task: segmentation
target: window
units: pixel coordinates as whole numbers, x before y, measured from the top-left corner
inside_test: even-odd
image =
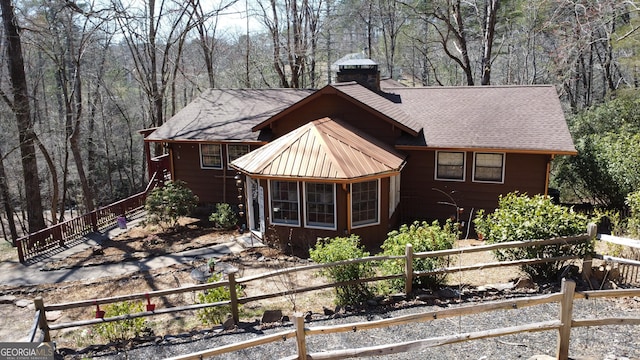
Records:
[[[363,182],[351,184],[351,202],[352,226],[354,227],[378,223],[379,219],[378,215],[379,211],[378,200],[378,188],[379,190],[378,180]]]
[[[222,159],[221,144],[200,144],[201,167],[203,168],[222,169]]]
[[[285,181],[270,181],[271,190],[270,192],[271,198],[271,222],[276,224],[299,225],[299,217],[298,184],[297,182]]]
[[[228,144],[227,147],[227,160],[228,160],[227,164],[229,164],[236,159],[248,153],[249,153],[250,149],[249,150],[249,145],[241,144]]]
[[[504,183],[504,154],[500,153],[475,153],[474,164],[474,181],[481,182],[485,182]]]
[[[465,157],[465,152],[446,152],[438,151],[436,154],[436,171],[435,178],[438,180],[445,180],[464,181]]]
[[[316,227],[336,229],[335,218],[335,185],[327,183],[305,183],[305,195],[306,217],[306,225],[310,227]]]

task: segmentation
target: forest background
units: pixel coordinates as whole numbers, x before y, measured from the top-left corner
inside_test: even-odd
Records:
[[[331,82],[336,60],[352,57],[370,58],[379,63],[383,75],[409,86],[464,86],[530,84],[554,84],[559,92],[580,156],[556,159],[553,171],[553,185],[561,189],[564,200],[621,208],[627,194],[640,188],[640,104],[637,90],[639,79],[640,1],[604,0],[299,0],[111,0],[81,1],[63,0],[0,0],[3,25],[0,46],[3,65],[0,70],[0,215],[3,236],[6,241],[136,193],[147,185],[141,129],[159,126],[206,88],[319,88]]]

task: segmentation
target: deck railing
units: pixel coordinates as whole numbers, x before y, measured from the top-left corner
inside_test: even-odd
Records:
[[[15,244],[18,252],[19,262],[24,263],[63,250],[82,240],[88,234],[104,230],[115,225],[119,216],[130,217],[134,216],[143,210],[147,195],[155,186],[162,186],[166,178],[168,156],[164,155],[153,159],[157,165],[155,172],[144,191],[119,201],[49,227],[17,239]]]

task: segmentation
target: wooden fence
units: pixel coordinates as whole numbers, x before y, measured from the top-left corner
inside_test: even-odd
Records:
[[[158,182],[155,173],[144,191],[104,207],[99,208],[93,211],[54,225],[23,237],[16,240],[16,245],[20,262],[24,263],[53,252],[60,251],[82,240],[84,236],[93,232],[103,231],[115,224],[119,216],[130,217],[143,210],[148,192],[152,190]]]
[[[72,302],[60,304],[45,305],[41,297],[35,300],[35,306],[39,314],[38,327],[33,329],[34,333],[39,329],[43,331],[45,341],[50,341],[50,331],[76,327],[87,326],[107,322],[172,313],[195,310],[219,306],[230,306],[233,319],[237,324],[239,320],[239,305],[245,304],[265,299],[284,296],[359,283],[404,278],[408,284],[405,288],[407,296],[412,292],[411,284],[414,277],[425,276],[434,274],[473,270],[502,266],[508,266],[559,261],[577,258],[578,257],[563,257],[490,263],[439,269],[427,272],[415,272],[412,267],[413,259],[439,257],[487,251],[506,248],[516,248],[558,244],[568,244],[589,241],[595,236],[595,226],[591,226],[587,234],[573,237],[564,237],[542,240],[520,241],[431,252],[413,253],[412,246],[408,245],[404,256],[377,256],[348,260],[326,264],[317,264],[277,270],[262,274],[236,279],[234,273],[229,273],[227,280],[213,283],[201,284],[171,289]],[[265,280],[271,278],[280,278],[284,275],[297,272],[313,270],[358,263],[368,262],[377,263],[391,260],[403,260],[406,265],[403,273],[399,274],[361,279],[352,281],[332,283],[300,288],[294,288],[279,292],[249,297],[238,297],[236,290],[236,285],[246,285],[252,282]],[[57,311],[89,307],[97,307],[107,304],[135,300],[146,301],[150,304],[152,299],[168,295],[208,290],[218,287],[227,287],[230,293],[230,300],[213,303],[195,304],[184,306],[164,308],[153,307],[144,312],[105,318],[98,316],[91,319],[49,325],[45,315],[47,311]]]
[[[571,328],[578,327],[610,325],[640,325],[640,317],[613,317],[598,319],[573,319],[573,303],[575,298],[595,298],[640,296],[640,289],[575,292],[575,282],[563,280],[561,292],[552,294],[484,303],[402,316],[388,319],[330,326],[305,327],[303,315],[298,313],[293,317],[294,329],[280,332],[246,341],[170,358],[170,360],[199,360],[204,358],[249,348],[274,342],[278,342],[295,337],[297,354],[284,359],[316,360],[342,359],[347,358],[385,355],[415,351],[430,347],[434,347],[468,341],[522,333],[554,330],[558,332],[556,348],[556,359],[568,360]],[[444,336],[369,347],[322,351],[317,353],[307,353],[306,338],[310,336],[359,331],[370,329],[411,324],[439,319],[464,316],[500,310],[513,310],[557,301],[560,305],[558,320],[531,323],[517,326]]]
[[[597,254],[593,257],[602,260],[608,264],[609,272],[614,270],[617,271],[617,280],[627,284],[640,284],[640,240],[621,237],[603,234],[598,234],[597,238],[599,241],[617,245],[618,246],[632,249],[635,251],[633,259],[618,257],[620,256],[614,256]]]

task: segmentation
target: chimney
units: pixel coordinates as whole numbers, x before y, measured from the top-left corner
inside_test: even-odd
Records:
[[[337,75],[337,83],[354,81],[366,87],[375,92],[380,92],[380,73],[378,70],[378,64],[369,59],[350,59],[340,63]]]

